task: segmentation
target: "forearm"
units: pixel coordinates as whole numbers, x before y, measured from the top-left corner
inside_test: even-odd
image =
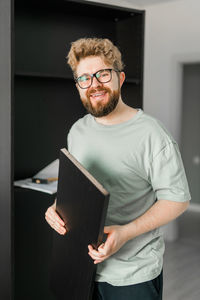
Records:
[[[165,200],[158,200],[154,205],[141,216],[129,223],[125,225],[119,226],[120,225],[107,226],[104,228],[104,232],[107,233],[107,239],[105,243],[99,246],[98,250],[94,249],[91,245],[88,246],[89,254],[93,259],[95,264],[100,263],[112,255],[120,249],[127,241],[145,233],[161,226],[168,223],[177,217],[185,211],[188,206],[189,202],[185,202],[183,203]]]
[[[180,203],[181,202],[177,202],[166,200],[158,200],[152,207],[141,216],[136,219],[128,224],[124,225],[124,231],[125,237],[127,241],[147,232],[155,229],[168,223],[179,216],[180,215],[186,210],[189,204],[189,201]]]

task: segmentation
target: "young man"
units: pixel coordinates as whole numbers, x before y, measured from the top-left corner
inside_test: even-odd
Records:
[[[106,242],[98,247],[98,251],[88,244],[88,253],[98,266],[97,270],[94,299],[105,300],[153,300],[162,299],[162,273],[164,246],[163,238],[159,227],[176,218],[187,209],[190,198],[188,187],[183,165],[177,144],[172,137],[158,121],[147,115],[140,109],[131,108],[124,103],[121,97],[121,88],[125,79],[120,52],[108,39],[80,39],[72,44],[68,57],[68,62],[72,69],[81,101],[89,113],[73,125],[68,135],[68,149],[102,184],[110,192],[110,200],[106,220],[105,232],[107,236]],[[64,223],[55,212],[55,204],[46,211],[46,219],[50,226],[61,234],[66,234]]]

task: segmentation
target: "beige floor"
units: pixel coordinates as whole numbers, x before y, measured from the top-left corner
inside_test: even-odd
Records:
[[[194,242],[183,239],[179,239],[175,242],[166,242],[166,248],[164,256],[164,264],[163,273],[164,281],[163,300],[200,300],[200,243],[195,241]]]

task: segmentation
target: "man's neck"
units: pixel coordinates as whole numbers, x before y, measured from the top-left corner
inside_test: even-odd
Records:
[[[119,124],[129,120],[137,113],[137,110],[127,105],[123,102],[121,98],[120,98],[118,103],[115,109],[109,114],[107,116],[95,118],[96,121],[101,124],[106,125],[110,125]]]

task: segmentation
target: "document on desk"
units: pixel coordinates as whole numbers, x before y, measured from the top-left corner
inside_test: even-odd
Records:
[[[56,159],[36,174],[31,178],[21,179],[23,180],[18,180],[14,182],[14,186],[20,187],[22,188],[26,188],[43,192],[50,194],[53,194],[57,192],[57,188],[58,180],[57,181],[58,175],[59,163],[59,159]],[[41,182],[46,182],[44,183]]]

